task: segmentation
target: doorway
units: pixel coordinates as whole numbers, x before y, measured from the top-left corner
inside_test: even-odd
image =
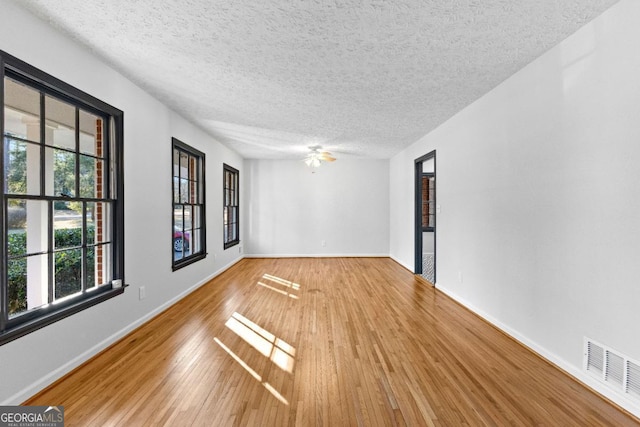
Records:
[[[420,275],[435,286],[436,280],[436,168],[436,154],[435,150],[415,160],[415,254],[414,273]]]

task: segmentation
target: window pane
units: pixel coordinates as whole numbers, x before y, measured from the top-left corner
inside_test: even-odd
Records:
[[[192,247],[193,235],[192,230],[185,230],[183,234],[183,254],[184,256],[188,256],[192,254]]]
[[[8,231],[7,237],[9,256],[14,256],[44,252],[47,250],[48,214],[48,203],[44,201],[8,199],[8,215],[7,219]]]
[[[80,174],[79,178],[80,190],[80,197],[89,198],[103,198],[104,196],[103,188],[104,176],[103,177],[104,162],[88,156],[81,155],[79,156],[80,168]]]
[[[172,243],[174,251],[174,259],[180,259],[186,256],[185,246],[188,245],[187,231],[185,230],[185,226],[186,222],[183,207],[182,206],[174,208],[174,224],[173,239]]]
[[[189,201],[189,189],[188,180],[186,179],[181,179],[180,182],[180,202],[183,203],[188,203]]]
[[[27,258],[19,258],[8,261],[7,281],[8,285],[8,293],[9,315],[11,317],[19,314],[27,310]]]
[[[104,245],[91,246],[87,248],[87,289],[106,284],[110,282],[111,278],[109,272],[109,265],[108,260],[110,255],[111,247],[109,243]]]
[[[88,247],[87,250],[87,268],[86,275],[87,279],[86,284],[86,288],[89,289],[97,286],[102,283],[97,281],[96,273],[101,273],[98,270],[96,263],[96,247]]]
[[[103,127],[104,123],[103,119],[93,114],[81,110],[79,111],[80,129],[80,151],[81,153],[93,155],[97,157],[104,157],[103,142]]]
[[[193,206],[192,210],[193,214],[192,224],[193,222],[193,228],[200,228],[201,226],[201,207],[199,206]]]
[[[87,245],[106,242],[110,240],[107,220],[110,216],[110,204],[105,202],[86,202],[86,208],[87,228],[86,232],[87,236]]]
[[[176,229],[182,230],[184,221],[183,214],[183,207],[180,205],[174,207],[174,224]]]
[[[51,156],[53,168],[47,168],[47,176],[52,176],[53,180],[53,185],[47,185],[46,194],[57,196],[75,197],[75,166],[76,154],[63,150],[47,148],[47,157]]]
[[[75,119],[76,111],[75,107],[52,97],[46,95],[45,100],[46,127],[45,132],[45,140],[48,145],[74,150],[76,146],[75,139]]]
[[[191,181],[190,179],[189,184],[189,203],[193,204],[197,203],[197,191],[198,183],[195,181]]]
[[[8,256],[18,256],[27,254],[26,233],[26,204],[24,200],[10,200],[8,208],[8,212],[7,219],[9,230],[7,237],[7,242]]]
[[[189,155],[187,155],[187,173],[186,177],[190,180],[194,180],[195,175],[194,161],[194,157]]]
[[[81,291],[82,263],[82,249],[74,249],[55,253],[54,261],[55,281],[55,299],[59,299]]]
[[[184,253],[182,243],[183,242],[179,239],[174,239],[174,261],[176,261],[180,260],[186,256]]]
[[[4,138],[5,154],[4,164],[5,192],[11,194],[25,194],[40,195],[40,145],[7,138]]]
[[[96,218],[97,212],[99,208],[97,207],[98,203],[94,202],[87,202],[85,207],[86,223],[86,235],[87,233],[86,242],[87,245],[96,244]],[[101,205],[100,210],[103,210],[102,203],[99,204]]]
[[[184,225],[183,227],[185,231],[188,231],[193,228],[192,221],[192,210],[193,212],[192,206],[188,205],[189,206],[184,206]]]
[[[188,178],[188,155],[182,152],[180,152],[180,176],[183,178]]]
[[[27,311],[38,308],[48,303],[48,289],[47,285],[48,269],[48,257],[47,254],[15,259],[8,261],[8,284],[9,318],[15,317]]]
[[[192,253],[196,253],[200,251],[201,251],[201,230],[199,229],[195,229],[191,232],[190,239],[190,245],[189,249]]]
[[[178,178],[180,173],[179,166],[180,152],[176,149],[174,149],[173,152],[173,176]]]
[[[173,187],[174,203],[179,203],[180,201],[180,192],[179,179],[174,177],[173,180]]]
[[[193,156],[189,156],[189,179],[194,180],[194,181],[198,180],[198,172],[197,161],[197,157]]]
[[[82,203],[78,202],[54,202],[54,249],[82,246]]]
[[[197,159],[193,156],[189,156],[189,203],[193,204],[198,203],[198,188],[199,182],[198,184],[197,167]]]
[[[40,94],[39,92],[9,78],[4,78],[5,85],[4,128],[5,134],[15,136],[37,142],[40,142]]]

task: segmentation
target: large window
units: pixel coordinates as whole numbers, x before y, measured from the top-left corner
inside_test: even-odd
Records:
[[[0,123],[3,139],[0,154],[3,172],[0,179],[2,193],[0,247],[2,270],[0,281],[0,344],[14,339],[45,325],[121,293],[124,268],[123,241],[123,188],[121,164],[122,142],[122,112],[44,73],[5,53],[0,51],[0,89],[2,104]]]
[[[230,166],[223,164],[223,191],[224,195],[223,212],[223,223],[224,245],[224,250],[239,243],[239,171]]]
[[[205,207],[205,157],[203,153],[185,144],[174,137],[172,141],[173,157],[173,217],[172,238],[173,270],[181,268],[206,256]]]

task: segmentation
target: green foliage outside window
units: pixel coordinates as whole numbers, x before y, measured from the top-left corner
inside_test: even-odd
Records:
[[[68,196],[95,197],[95,185],[96,159],[92,157],[83,155],[79,156],[80,175],[79,180],[80,194],[75,196],[76,166],[76,156],[69,152],[56,150],[53,161],[53,187],[56,191],[56,196],[63,194]],[[5,151],[8,155],[8,164],[6,182],[8,194],[27,194],[27,143],[9,137],[4,137]],[[56,202],[54,207],[58,209],[63,208],[65,202]]]
[[[57,252],[55,259],[55,295],[64,296],[74,293],[79,290],[78,284],[81,283],[82,272],[81,251],[73,251]],[[27,258],[22,257],[10,260],[7,273],[7,278],[10,285],[8,289],[9,315],[27,311]],[[82,228],[73,228],[71,229],[58,229],[54,231],[56,243],[61,247],[75,246],[82,238]],[[26,232],[8,233],[8,253],[10,257],[24,254],[26,250]],[[87,265],[92,273],[96,253],[92,250],[87,250]],[[88,227],[87,241],[93,241],[94,227]],[[88,273],[87,282],[91,286],[94,275]]]

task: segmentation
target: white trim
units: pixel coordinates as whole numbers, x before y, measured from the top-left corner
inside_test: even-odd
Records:
[[[405,263],[399,259],[392,255],[389,255],[389,256],[392,260],[396,262],[408,270],[412,273],[414,273],[414,271],[413,266],[411,266]]]
[[[335,254],[332,253],[328,254],[244,254],[245,258],[363,258],[367,257],[384,258],[388,258],[391,256],[387,254]]]
[[[442,292],[460,304],[499,329],[529,349],[556,366],[590,389],[615,403],[637,417],[640,417],[640,407],[637,403],[632,401],[622,393],[616,392],[590,375],[561,358],[535,342],[474,306],[466,300],[460,297],[445,287],[438,286],[438,290]]]
[[[19,405],[31,397],[67,374],[122,338],[194,291],[222,273],[243,259],[241,255],[240,257],[203,279],[184,291],[135,321],[66,363],[39,380],[26,387],[0,403],[1,406]]]

